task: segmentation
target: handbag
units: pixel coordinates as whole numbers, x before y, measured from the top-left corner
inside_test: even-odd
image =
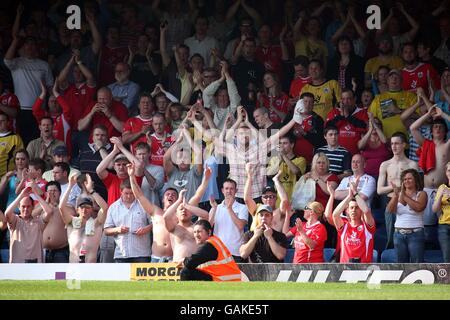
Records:
[[[302,210],[311,202],[315,200],[316,196],[316,182],[312,179],[305,179],[303,175],[297,182],[294,187],[292,198],[292,208],[296,210]]]

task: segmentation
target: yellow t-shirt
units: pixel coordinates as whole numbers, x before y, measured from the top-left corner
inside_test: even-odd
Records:
[[[403,61],[400,57],[396,56],[390,56],[390,57],[386,59],[382,59],[382,58],[378,56],[368,60],[366,63],[364,70],[365,73],[369,73],[373,75],[377,73],[379,67],[384,65],[389,67],[391,69],[397,69],[401,70],[402,69],[404,65]]]
[[[295,185],[298,179],[296,175],[291,171],[289,169],[288,165],[284,161],[280,161],[280,158],[277,156],[273,156],[269,161],[267,172],[270,175],[275,175],[280,169],[282,172],[279,179],[284,188],[285,189],[289,199],[289,203],[291,201],[292,193]],[[299,168],[301,172],[300,176],[304,174],[306,170],[306,159],[303,157],[296,157],[292,160],[293,164]],[[280,199],[278,196],[277,201],[277,207],[281,206],[280,205]]]
[[[442,213],[439,218],[439,224],[450,224],[450,197],[443,195],[441,203],[441,207]],[[438,190],[442,188],[445,189],[450,190],[450,188],[444,184],[440,185]],[[437,201],[437,197],[436,196],[435,201]]]
[[[402,111],[417,103],[417,97],[414,93],[406,91],[398,91],[394,92],[388,91],[376,96],[372,102],[368,110],[371,113],[382,122],[384,135],[389,139],[396,131],[403,132],[408,138],[408,132],[401,120],[400,115]]]
[[[338,82],[335,80],[329,80],[320,85],[306,84],[302,89],[301,94],[308,92],[314,95],[314,104],[313,111],[319,115],[325,121],[329,112],[330,112],[333,107],[333,97],[335,98],[334,103],[340,100],[341,94],[341,89]]]
[[[312,39],[308,37],[301,37],[295,44],[295,56],[302,55],[306,56],[310,59],[317,59],[325,63],[327,59],[328,54],[328,50],[326,45],[324,41]]]

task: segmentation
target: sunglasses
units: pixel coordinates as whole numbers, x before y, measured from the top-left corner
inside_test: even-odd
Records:
[[[309,210],[313,211],[311,210],[313,209],[307,206],[305,206],[304,209],[304,211]]]

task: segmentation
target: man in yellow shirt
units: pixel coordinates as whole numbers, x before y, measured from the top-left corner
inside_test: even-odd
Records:
[[[367,61],[364,69],[365,75],[366,87],[371,87],[371,81],[378,70],[379,66],[387,66],[391,69],[402,69],[404,65],[402,59],[398,56],[393,54],[393,41],[392,37],[386,34],[380,36],[377,40],[378,48],[379,55],[372,58]]]
[[[409,135],[407,129],[403,124],[400,117],[401,113],[406,109],[417,103],[417,97],[414,93],[402,90],[402,79],[401,72],[396,69],[392,69],[388,75],[388,91],[380,94],[375,97],[370,106],[368,111],[381,121],[383,126],[383,132],[388,140],[394,133],[398,131],[403,133],[407,136]]]

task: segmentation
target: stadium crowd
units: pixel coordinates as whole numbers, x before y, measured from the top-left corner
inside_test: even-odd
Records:
[[[450,1],[395,1],[194,0],[142,1],[96,0],[78,1],[81,9],[81,29],[67,29],[66,0],[14,3],[10,1],[0,5],[0,193],[1,263],[183,262],[193,264],[198,245],[213,234],[214,245],[203,249],[208,255],[224,257],[219,248],[224,244],[236,262],[285,262],[288,249],[295,249],[293,263],[324,263],[324,249],[335,248],[333,261],[371,263],[376,245],[379,251],[395,248],[398,263],[423,262],[426,250],[442,250],[443,262],[450,262],[450,108]],[[366,7],[376,3],[382,11],[381,29],[367,30]],[[210,222],[195,224],[198,219]]]

